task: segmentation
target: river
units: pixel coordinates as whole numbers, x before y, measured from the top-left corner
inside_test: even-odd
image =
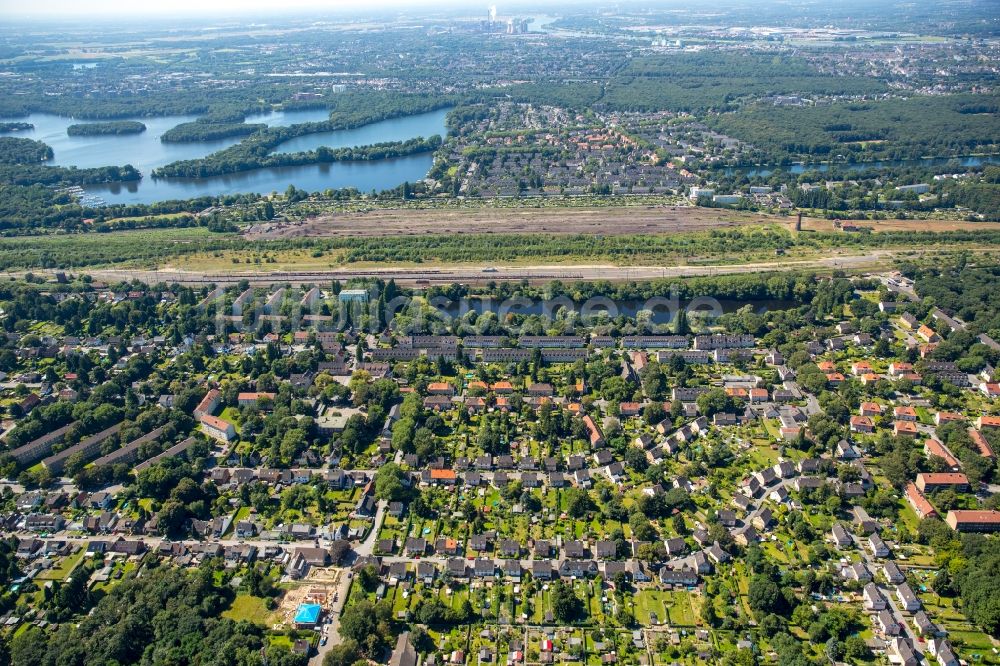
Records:
[[[29,122],[35,129],[7,135],[41,140],[53,149],[54,157],[48,164],[81,168],[131,164],[142,172],[143,180],[136,182],[85,186],[86,193],[108,203],[150,203],[158,201],[251,192],[259,193],[282,192],[291,184],[308,191],[319,191],[329,188],[355,187],[362,191],[388,189],[407,181],[414,182],[426,176],[434,160],[429,153],[384,160],[259,169],[211,178],[151,178],[152,170],[175,161],[199,158],[238,143],[241,137],[186,143],[162,143],[159,136],[174,126],[194,120],[196,116],[169,116],[150,118],[126,118],[144,123],[148,129],[141,134],[106,136],[68,136],[66,126],[82,121],[49,114],[36,113],[26,117],[0,120]],[[446,135],[446,109],[378,122],[354,129],[303,136],[280,145],[278,151],[293,152],[324,146],[335,148],[363,145],[380,141],[405,140],[419,136]],[[248,116],[246,122],[282,126],[326,120],[329,112],[324,109],[303,109]]]

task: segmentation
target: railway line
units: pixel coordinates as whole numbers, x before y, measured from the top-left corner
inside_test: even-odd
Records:
[[[138,281],[150,284],[160,283],[197,285],[212,284],[222,286],[245,282],[255,285],[289,284],[295,285],[368,278],[393,279],[398,283],[413,286],[443,285],[456,283],[481,284],[491,281],[524,281],[539,283],[555,280],[571,281],[590,280],[628,281],[796,270],[830,271],[835,270],[870,270],[880,268],[896,254],[893,250],[875,250],[867,253],[852,255],[837,255],[807,260],[784,260],[738,264],[656,266],[568,265],[472,267],[466,266],[361,268],[353,269],[252,271],[189,271],[170,268],[156,269],[105,268],[80,271],[107,282]]]

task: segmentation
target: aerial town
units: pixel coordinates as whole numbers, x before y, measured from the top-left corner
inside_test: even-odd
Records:
[[[509,664],[672,664],[800,654],[863,663],[883,659],[895,664],[996,662],[997,655],[983,626],[997,591],[995,577],[979,581],[977,567],[997,566],[991,534],[1000,531],[995,452],[1000,443],[1000,344],[921,297],[922,282],[897,272],[844,278],[778,278],[791,296],[785,310],[744,307],[710,318],[688,307],[661,322],[646,309],[630,316],[579,308],[555,285],[517,288],[522,296],[563,297],[552,313],[474,308],[459,316],[436,304],[445,298],[481,299],[488,291],[401,287],[387,283],[205,287],[114,285],[70,277],[5,289],[4,403],[3,506],[7,591],[2,623],[17,637],[47,630],[140,572],[172,567],[208,571],[231,595],[226,617],[264,621],[268,643],[303,659],[379,657],[392,651],[390,663]],[[810,643],[778,642],[802,631]]]
[[[172,0],[165,2],[0,1],[0,666],[1000,666],[1000,11],[997,0],[798,0],[486,1]]]

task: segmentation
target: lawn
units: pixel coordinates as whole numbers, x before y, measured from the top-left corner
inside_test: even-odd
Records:
[[[288,650],[291,650],[293,645],[293,640],[291,636],[284,634],[275,633],[268,636],[270,645],[273,647],[282,647]]]
[[[780,439],[780,421],[777,419],[762,419],[766,431],[770,438],[776,441]]]
[[[271,623],[269,617],[273,614],[267,607],[267,599],[246,594],[237,595],[229,609],[223,612],[223,616],[231,619],[237,621],[243,620],[269,626]]]
[[[993,645],[990,638],[984,633],[973,626],[956,606],[955,600],[950,598],[944,598],[932,593],[925,593],[920,595],[927,611],[934,621],[947,631],[957,652],[970,663],[996,664],[1000,663],[1000,657],[993,650]]]
[[[237,407],[228,406],[223,410],[219,417],[233,424],[238,434],[240,431],[240,413]]]
[[[666,608],[669,618],[670,624],[676,626],[695,626],[697,623],[694,611],[692,595],[685,591],[677,590],[666,592],[662,592],[661,600]]]
[[[666,609],[663,600],[664,592],[659,590],[641,590],[635,594],[635,612],[636,620],[641,624],[646,625],[650,624],[650,613],[655,613],[659,624],[665,623],[668,619]]]
[[[37,578],[41,580],[53,580],[62,581],[72,572],[85,555],[85,548],[80,548],[77,552],[63,558],[58,565],[39,574]]]
[[[971,663],[994,664],[1000,664],[1000,657],[993,651],[993,647],[988,636],[982,632],[957,630],[951,629],[949,634],[953,642],[957,647],[957,652]]]
[[[412,602],[418,595],[415,588],[413,593],[409,593],[404,596],[404,592],[398,585],[393,587],[391,593],[393,617],[397,617],[399,611],[409,610]]]
[[[900,499],[897,503],[899,507],[899,519],[911,532],[916,533],[919,525],[919,519],[911,505],[907,501]]]
[[[58,336],[62,335],[64,330],[63,327],[53,322],[36,322],[29,327],[31,333],[41,336]]]
[[[772,466],[778,462],[778,450],[768,445],[758,445],[748,451],[754,469],[759,469],[763,467]]]
[[[236,513],[226,534],[227,536],[231,536],[235,532],[236,526],[239,522],[249,519],[251,507],[241,507]]]
[[[788,555],[783,546],[771,541],[761,541],[761,547],[768,556],[781,563],[787,564],[789,561]]]
[[[926,407],[916,407],[915,409],[920,423],[927,425],[933,425],[934,422],[933,418],[929,412]]]

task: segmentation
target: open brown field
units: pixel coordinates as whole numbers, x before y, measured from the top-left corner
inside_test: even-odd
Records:
[[[529,234],[534,233],[620,235],[684,233],[729,228],[745,225],[778,224],[793,229],[795,217],[688,206],[630,206],[626,207],[506,208],[432,209],[393,209],[320,215],[300,221],[256,224],[243,235],[246,239],[261,240],[292,238],[414,236],[437,234]],[[983,228],[984,223],[955,220],[885,220],[881,221],[850,221],[857,226],[871,228],[874,232],[905,231],[948,231]],[[803,230],[837,232],[833,220],[805,217],[802,226]]]
[[[296,222],[254,225],[244,236],[249,239],[260,240],[285,238],[382,236],[448,234],[519,233],[625,235],[640,234],[660,234],[702,231],[752,224],[787,223],[789,218],[752,213],[681,206],[615,207],[582,208],[482,208],[463,210],[379,210],[370,212],[323,215]]]
[[[842,223],[870,229],[875,233],[916,231],[939,232],[996,228],[996,224],[988,222],[972,222],[963,220],[915,219],[909,219],[903,220],[894,219],[877,221],[855,220],[846,220]],[[820,218],[803,217],[802,229],[807,231],[828,232],[834,232],[838,230],[833,221]]]

